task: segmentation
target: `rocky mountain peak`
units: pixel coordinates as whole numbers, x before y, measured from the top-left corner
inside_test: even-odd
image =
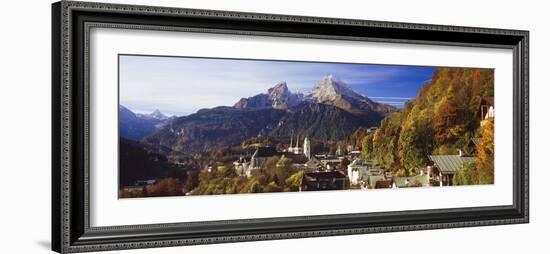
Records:
[[[169,118],[160,111],[161,110],[155,109],[154,111],[148,114],[137,114],[137,116],[143,118],[147,119],[164,120],[168,119]]]
[[[345,96],[353,98],[358,98],[363,97],[356,93],[346,84],[332,75],[327,75],[320,80],[313,88],[310,93],[310,97],[311,97],[317,100],[317,102],[322,102],[333,101],[340,97]]]
[[[241,99],[233,106],[236,108],[266,108],[287,109],[294,106],[300,104],[302,97],[301,95],[292,93],[288,88],[286,81],[281,81],[273,87],[268,89],[266,93],[259,94],[255,96]]]
[[[160,110],[156,109],[151,113],[148,115],[150,116],[157,119],[162,120],[168,118],[167,116],[162,113],[161,112]]]
[[[287,97],[291,94],[289,90],[288,91],[287,83],[284,81],[277,83],[275,86],[269,89],[268,90],[268,94],[270,98],[275,99],[279,99]]]

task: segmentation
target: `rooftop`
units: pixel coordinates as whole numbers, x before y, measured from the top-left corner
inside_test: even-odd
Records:
[[[254,153],[254,155],[252,156],[259,157],[269,157],[273,156],[278,155],[278,153],[274,147],[258,147]]]
[[[405,177],[395,177],[394,176],[393,181],[398,188],[409,187],[428,186],[429,184],[429,179],[427,175],[415,175],[417,176]]]
[[[475,157],[471,156],[449,155],[429,155],[429,159],[434,162],[434,165],[439,169],[442,174],[454,174],[460,169],[463,164],[467,163],[471,163],[475,161]]]

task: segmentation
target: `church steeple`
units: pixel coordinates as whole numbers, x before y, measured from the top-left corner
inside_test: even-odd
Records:
[[[307,136],[306,136],[304,140],[303,148],[303,152],[305,156],[309,159],[311,159],[311,153],[310,142]]]

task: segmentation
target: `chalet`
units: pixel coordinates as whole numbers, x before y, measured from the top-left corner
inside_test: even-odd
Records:
[[[359,159],[356,159],[348,165],[347,170],[348,176],[351,184],[357,184],[366,182],[369,176],[380,175],[384,176],[384,170],[375,167],[375,163],[372,161],[363,160]]]
[[[345,180],[346,176],[338,171],[330,171],[326,172],[312,172],[304,173],[301,184],[300,189],[303,191],[332,190],[343,190],[345,186]]]
[[[474,156],[464,154],[460,149],[458,155],[429,155],[430,162],[428,163],[427,170],[429,177],[436,182],[439,182],[439,186],[448,186],[452,185],[452,179],[458,170],[464,165],[468,163],[472,163],[476,160]]]
[[[393,177],[393,183],[392,187],[394,188],[398,188],[419,187],[425,187],[430,186],[430,179],[428,174],[420,174],[420,175],[405,177]]]
[[[486,124],[486,123],[494,118],[494,97],[483,97],[480,103],[480,109],[479,113],[480,117],[480,125],[482,126]]]

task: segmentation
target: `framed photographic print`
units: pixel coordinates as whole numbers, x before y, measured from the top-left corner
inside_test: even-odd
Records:
[[[63,253],[354,234],[522,223],[529,222],[528,149],[528,31],[234,12],[113,4],[61,1],[52,5],[52,102],[52,250]]]

